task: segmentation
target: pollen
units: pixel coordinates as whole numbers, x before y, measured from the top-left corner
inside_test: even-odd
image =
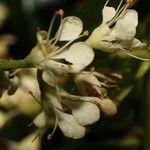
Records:
[[[89,31],[87,30],[83,32],[83,35],[88,36],[89,35]]]
[[[64,14],[64,10],[62,9],[60,9],[55,12],[57,15],[63,16]]]
[[[129,4],[133,3],[134,0],[126,0],[126,3]]]

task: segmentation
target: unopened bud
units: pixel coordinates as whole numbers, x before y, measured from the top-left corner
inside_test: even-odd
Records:
[[[104,113],[106,113],[108,115],[115,115],[117,112],[117,106],[116,105],[112,100],[108,99],[104,99],[99,101],[100,107]]]

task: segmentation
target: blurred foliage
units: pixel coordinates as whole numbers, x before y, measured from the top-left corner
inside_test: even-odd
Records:
[[[101,114],[101,118],[100,121],[90,127],[87,127],[87,134],[82,140],[75,140],[64,137],[58,128],[51,141],[47,141],[47,136],[48,130],[42,138],[41,150],[74,150],[87,149],[117,150],[150,150],[150,117],[149,119],[150,111],[150,72],[148,71],[149,63],[145,64],[142,62],[129,57],[124,57],[114,54],[107,54],[99,51],[95,51],[96,56],[94,62],[88,67],[96,66],[96,70],[104,72],[116,71],[124,74],[124,78],[119,82],[120,90],[113,95],[115,102],[120,102],[117,115],[110,117]],[[104,0],[78,0],[74,1],[70,0],[50,0],[44,1],[32,0],[33,4],[31,8],[29,8],[22,2],[28,0],[0,0],[8,6],[9,12],[9,16],[3,27],[0,31],[1,34],[6,33],[12,33],[17,39],[17,43],[10,47],[10,53],[13,58],[21,59],[27,55],[36,43],[36,37],[37,27],[47,30],[51,19],[55,10],[61,8],[65,10],[65,16],[72,15],[80,17],[84,24],[84,29],[91,31],[101,23],[101,11],[105,2]],[[7,139],[15,141],[19,141],[36,129],[27,126],[32,122],[32,118],[24,115],[20,115],[9,121],[0,131],[0,150],[7,150]],[[137,37],[138,37],[148,43],[150,40],[150,0],[138,0],[132,7],[138,11],[140,23],[137,29]],[[117,6],[120,0],[111,0],[109,5]],[[149,58],[149,50],[142,55]],[[54,32],[58,26],[58,22],[55,22]],[[7,111],[1,106],[0,110]]]

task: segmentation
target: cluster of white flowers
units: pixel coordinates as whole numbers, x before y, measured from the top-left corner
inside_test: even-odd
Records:
[[[121,0],[121,1],[117,9],[116,9],[113,7],[108,7],[107,5],[109,1],[110,0],[107,0],[102,11],[103,21],[102,19],[102,24],[94,30],[86,42],[89,45],[93,48],[107,52],[113,52],[119,50],[120,50],[129,55],[138,59],[145,60],[147,60],[139,57],[137,57],[131,54],[130,51],[137,48],[141,48],[145,46],[146,44],[135,38],[136,32],[136,28],[138,24],[138,14],[135,10],[131,9],[128,9],[128,8],[132,2],[132,0],[127,0],[125,5],[124,5],[121,7],[123,0]]]
[[[136,33],[136,29],[138,22],[138,16],[136,10],[127,9],[131,2],[128,1],[125,5],[121,7],[123,0],[120,3],[116,11],[113,7],[106,6],[109,1],[107,1],[103,9],[103,19],[102,23],[99,27],[95,29],[86,42],[75,42],[75,40],[85,35],[87,35],[87,31],[81,34],[83,26],[82,21],[78,17],[72,16],[67,17],[63,19],[63,10],[56,11],[56,13],[52,19],[48,32],[44,31],[38,31],[37,35],[37,39],[38,43],[33,49],[29,57],[35,64],[40,71],[38,80],[41,82],[39,82],[41,93],[41,101],[38,101],[42,107],[42,111],[37,115],[33,122],[40,130],[48,126],[50,118],[53,116],[55,119],[55,126],[53,132],[48,136],[51,137],[55,131],[58,125],[66,137],[70,137],[76,139],[82,138],[85,134],[85,126],[93,123],[99,120],[100,116],[100,110],[101,110],[108,115],[114,115],[117,111],[117,107],[115,103],[111,100],[107,94],[107,84],[103,82],[104,76],[97,72],[90,71],[81,71],[93,61],[94,55],[92,48],[100,49],[104,51],[111,52],[117,50],[121,50],[126,51],[135,48],[143,47],[145,44],[141,43],[138,39],[134,38]],[[58,80],[58,76],[67,73],[74,73],[74,80],[79,92],[83,96],[79,96],[70,94],[61,88],[59,86]],[[54,21],[57,15],[60,15],[61,19],[61,22],[57,32],[53,38],[51,38],[51,32]],[[69,41],[61,47],[59,45],[59,41]]]
[[[86,43],[82,42],[75,42],[74,44],[70,44],[75,41],[75,40],[88,35],[88,32],[86,31],[81,34],[83,27],[82,21],[77,17],[73,16],[70,16],[63,19],[63,10],[58,10],[60,11],[56,11],[56,13],[53,18],[49,28],[48,32],[44,31],[38,31],[37,36],[37,38],[38,42],[36,47],[32,50],[30,55],[29,55],[39,69],[40,68],[46,70],[51,70],[56,73],[68,72],[73,73],[81,71],[83,69],[91,63],[94,57],[94,53],[93,51]],[[53,24],[55,19],[58,14],[61,16],[61,22],[59,27],[58,30],[53,38],[50,37]],[[66,44],[61,47],[60,47],[56,44],[60,41],[68,41]],[[62,63],[63,59],[66,63]]]
[[[79,90],[83,96],[78,96],[70,94],[65,91],[61,89],[57,89],[53,86],[49,85],[45,82],[40,83],[41,91],[41,99],[42,101],[40,102],[43,109],[39,115],[33,121],[36,126],[41,129],[47,126],[48,125],[48,121],[53,115],[56,118],[55,127],[53,131],[50,135],[52,136],[55,131],[56,127],[59,126],[65,136],[76,139],[82,138],[85,134],[85,128],[84,126],[91,124],[99,120],[100,116],[100,110],[109,115],[113,115],[116,114],[117,110],[116,104],[111,100],[108,98],[106,89],[102,87],[103,83],[98,80],[95,76],[94,74],[99,75],[98,73],[82,72],[75,76],[75,81],[79,89]],[[70,112],[72,113],[67,113]]]
[[[73,44],[71,43],[77,39],[88,34],[87,30],[81,34],[83,26],[82,21],[77,17],[73,16],[67,17],[63,19],[63,10],[58,10],[52,19],[48,32],[44,31],[38,31],[37,36],[37,44],[30,53],[29,58],[34,62],[38,69],[38,74],[39,85],[41,93],[41,100],[37,102],[41,104],[42,110],[36,117],[33,122],[36,126],[40,129],[47,127],[52,116],[55,118],[55,126],[53,132],[48,136],[52,136],[55,131],[56,127],[59,126],[63,133],[68,137],[76,139],[82,138],[85,134],[85,126],[93,123],[99,120],[100,116],[100,109],[108,115],[114,115],[117,111],[116,105],[107,96],[105,88],[101,87],[101,82],[99,82],[95,75],[88,72],[82,72],[83,69],[91,63],[94,57],[94,52],[86,43],[82,42],[76,42]],[[61,74],[72,73],[76,74],[75,79],[74,77],[75,82],[78,87],[84,82],[90,84],[89,88],[93,88],[93,92],[97,92],[97,95],[90,95],[80,91],[84,91],[85,85],[81,86],[79,91],[81,92],[82,96],[73,95],[60,88],[58,78]],[[60,15],[61,19],[61,22],[57,32],[53,38],[51,38],[51,32],[54,21],[57,15]],[[69,41],[66,44],[59,48],[59,41]]]
[[[138,58],[130,53],[131,49],[144,47],[142,46],[146,45],[135,38],[136,30],[138,23],[138,15],[136,11],[128,8],[132,0],[128,0],[125,5],[121,7],[123,0],[120,3],[117,9],[107,6],[109,0],[108,0],[102,10],[103,18],[102,24],[94,30],[86,42],[75,42],[82,37],[88,35],[88,31],[83,32],[83,23],[78,17],[72,16],[63,18],[64,12],[62,9],[58,10],[53,17],[48,31],[39,30],[37,33],[37,44],[31,51],[27,58],[37,69],[37,77],[39,85],[40,95],[38,98],[34,96],[34,92],[29,92],[41,107],[41,110],[33,120],[33,124],[37,126],[40,131],[45,128],[49,127],[51,118],[55,119],[55,124],[54,129],[48,138],[52,137],[58,125],[64,134],[64,135],[71,138],[78,139],[82,138],[85,134],[85,126],[93,123],[99,120],[101,111],[108,115],[113,115],[117,113],[117,105],[110,98],[109,94],[107,93],[107,89],[110,85],[106,83],[107,78],[98,72],[92,71],[82,71],[94,60],[94,53],[92,48],[100,49],[106,52],[113,52],[117,50],[121,50],[126,53],[134,57]],[[19,84],[19,79],[15,71],[11,73],[9,71],[6,78],[6,72],[0,72],[1,78],[8,80],[0,92],[0,96],[2,95],[4,90],[8,89],[8,94],[14,94]],[[71,73],[75,84],[80,94],[78,95],[71,94],[63,89],[59,84],[59,76],[70,73]],[[60,18],[60,24],[57,31],[53,37],[51,33],[55,20],[58,15]],[[15,77],[12,79],[8,77],[10,77]]]

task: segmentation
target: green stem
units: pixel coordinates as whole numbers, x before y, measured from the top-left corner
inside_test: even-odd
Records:
[[[33,63],[31,63],[28,59],[24,59],[22,60],[0,60],[0,70],[6,71],[7,70],[15,69],[24,68],[34,67]]]

